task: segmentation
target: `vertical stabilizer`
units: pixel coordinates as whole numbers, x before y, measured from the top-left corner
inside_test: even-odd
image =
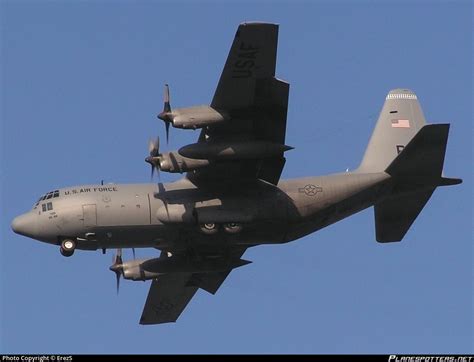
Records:
[[[394,89],[389,92],[386,99],[358,171],[367,173],[384,171],[417,133],[426,123],[424,116],[416,95],[413,91],[406,89]]]

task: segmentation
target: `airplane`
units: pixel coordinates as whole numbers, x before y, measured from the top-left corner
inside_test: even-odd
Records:
[[[214,95],[210,105],[171,109],[169,87],[165,86],[163,111],[157,117],[164,122],[168,141],[170,128],[201,130],[197,143],[185,146],[176,151],[160,153],[159,139],[150,142],[147,161],[151,166],[152,180],[154,172],[185,173],[180,180],[169,183],[125,184],[94,184],[68,187],[51,191],[41,196],[30,211],[15,218],[10,226],[15,233],[58,246],[62,255],[69,257],[77,250],[117,249],[110,270],[116,273],[117,293],[121,277],[128,280],[152,281],[140,320],[145,325],[175,322],[199,288],[214,295],[232,270],[251,262],[241,258],[247,249],[258,245],[287,243],[317,231],[369,207],[374,207],[376,240],[381,243],[400,242],[437,187],[459,184],[461,179],[444,177],[442,172],[450,124],[427,124],[415,92],[400,88],[389,91],[361,162],[357,169],[336,174],[285,180],[280,179],[285,162],[284,153],[293,148],[285,144],[289,83],[275,77],[278,24],[247,22],[239,25]],[[122,260],[122,248],[156,248],[161,252],[157,258]]]

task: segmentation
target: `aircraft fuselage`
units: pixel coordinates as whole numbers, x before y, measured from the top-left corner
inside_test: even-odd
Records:
[[[16,218],[12,224],[13,229],[19,233],[44,242],[59,245],[65,238],[77,240],[77,249],[89,250],[120,248],[156,247],[162,250],[186,250],[190,248],[212,251],[238,244],[248,246],[261,244],[284,243],[304,236],[372,205],[387,193],[390,176],[385,173],[364,174],[360,173],[343,173],[334,175],[287,180],[282,180],[277,186],[261,181],[249,181],[238,186],[210,185],[205,188],[196,186],[185,178],[172,183],[84,185],[60,189],[58,195],[39,201],[31,211]]]

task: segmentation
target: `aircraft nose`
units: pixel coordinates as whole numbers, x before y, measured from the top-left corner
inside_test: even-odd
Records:
[[[36,233],[36,215],[30,213],[26,213],[17,217],[12,221],[11,226],[12,230],[16,233],[22,235],[30,237],[34,237]]]

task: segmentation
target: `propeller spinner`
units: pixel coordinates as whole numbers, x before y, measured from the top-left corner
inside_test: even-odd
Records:
[[[151,165],[151,178],[153,178],[155,168],[159,171],[159,164],[161,155],[159,151],[160,142],[158,136],[155,140],[150,139],[149,142],[149,146],[148,148],[149,152],[149,156],[144,160]]]
[[[167,144],[169,141],[169,133],[170,125],[173,121],[172,116],[170,102],[169,89],[169,85],[165,83],[164,94],[164,104],[163,111],[157,115],[157,117],[165,122],[166,138]]]

